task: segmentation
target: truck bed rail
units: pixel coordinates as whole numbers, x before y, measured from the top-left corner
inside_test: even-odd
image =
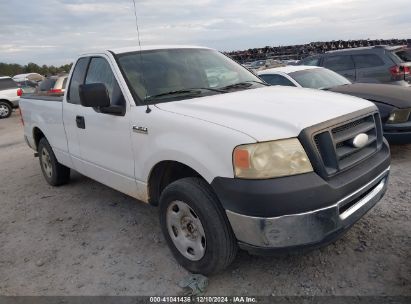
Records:
[[[31,94],[27,95],[23,95],[22,98],[27,99],[33,99],[42,100],[51,101],[62,102],[63,100],[63,96],[52,96],[40,95]]]

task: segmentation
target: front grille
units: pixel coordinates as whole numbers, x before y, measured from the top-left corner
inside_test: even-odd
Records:
[[[322,162],[326,173],[329,176],[346,169],[367,158],[379,150],[382,144],[382,134],[380,118],[378,113],[373,113],[341,124],[328,127],[315,134],[313,138],[315,146]],[[361,133],[368,134],[368,140],[364,146],[359,148],[354,146],[353,141],[356,136]]]

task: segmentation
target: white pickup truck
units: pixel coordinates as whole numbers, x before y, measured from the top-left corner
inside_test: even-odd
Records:
[[[146,203],[159,206],[160,223],[166,240],[177,261],[192,272],[208,274],[222,270],[234,260],[238,247],[259,254],[324,245],[336,239],[380,200],[386,189],[390,163],[390,149],[383,137],[379,113],[372,103],[355,97],[307,89],[268,86],[252,73],[224,55],[212,49],[186,46],[150,47],[119,49],[81,55],[73,66],[64,98],[40,97],[22,98],[20,102],[26,141],[39,157],[41,168],[47,183],[56,186],[69,182],[71,169]]]

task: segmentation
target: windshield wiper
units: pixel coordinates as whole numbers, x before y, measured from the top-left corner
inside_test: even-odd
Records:
[[[219,88],[219,89],[224,90],[235,88],[245,87],[249,87],[253,85],[253,83],[261,84],[265,86],[269,86],[269,84],[259,81],[246,81],[242,82],[236,83]]]
[[[197,88],[193,90],[207,90],[216,92],[225,93],[227,93],[223,90],[214,88]]]
[[[248,84],[250,82],[260,84],[267,86],[269,86],[271,85],[265,82],[259,81],[246,81]]]
[[[336,87],[340,87],[344,86],[349,85],[348,83],[346,84],[338,85],[326,87],[321,87],[317,89],[321,90],[329,90]]]
[[[172,91],[167,92],[159,94],[148,96],[144,99],[146,100],[150,100],[155,99],[159,97],[170,96],[174,95],[178,95],[183,94],[183,95],[187,94],[189,95],[193,94],[196,95],[201,94],[203,90],[207,90],[221,93],[225,93],[227,92],[219,89],[207,88],[191,88],[189,89],[184,89]]]

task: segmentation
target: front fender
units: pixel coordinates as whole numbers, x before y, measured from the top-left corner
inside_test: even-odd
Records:
[[[226,127],[191,117],[184,116],[155,109],[150,114],[143,117],[150,116],[146,123],[148,127],[148,135],[137,134],[133,134],[132,138],[136,161],[135,172],[136,179],[147,183],[152,168],[158,163],[167,160],[179,162],[188,166],[197,172],[206,180],[210,183],[216,176],[227,177],[233,177],[232,156],[233,150],[237,145],[255,142],[255,140],[248,135]]]

